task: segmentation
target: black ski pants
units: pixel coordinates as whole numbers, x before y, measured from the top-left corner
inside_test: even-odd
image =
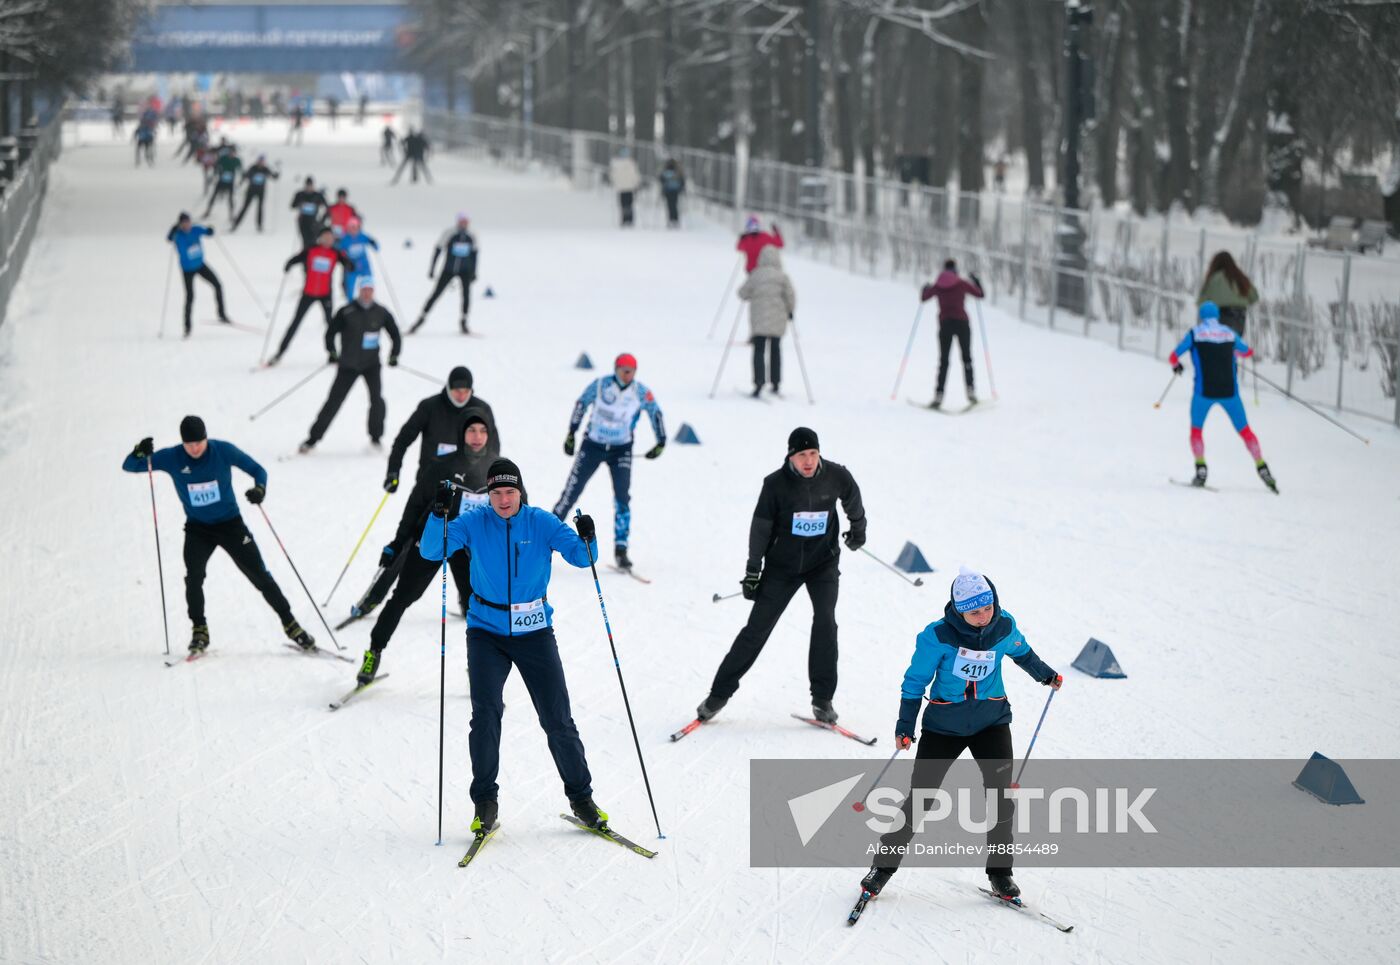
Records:
[[[210,284],[214,289],[219,319],[224,320],[226,314],[221,283],[213,271],[206,265],[201,265],[198,269],[183,272],[185,294],[184,315],[184,330],[187,335],[191,332],[191,318],[194,299],[194,278],[198,276]]]
[[[327,326],[331,324],[332,314],[331,296],[328,294],[324,296],[314,296],[303,293],[300,298],[287,332],[281,341],[276,356],[279,358],[284,355],[296,333],[301,322],[311,305],[319,303],[322,307]]]
[[[255,221],[259,231],[263,231],[263,217],[265,188],[254,188],[250,187],[246,192],[244,202],[233,222],[232,229],[237,230],[253,202],[256,201]]]
[[[425,317],[454,278],[460,280],[461,294],[461,317],[467,317],[470,307],[470,287],[474,279],[466,273],[450,273],[445,270],[438,275],[435,287],[426,302],[420,314]]]
[[[941,319],[939,325],[939,336],[940,358],[936,389],[941,394],[944,390],[947,378],[952,344],[955,338],[958,343],[961,355],[966,389],[970,392],[974,389],[974,376],[970,348],[970,322],[966,319]]]
[[[813,615],[808,658],[808,673],[813,700],[832,700],[836,691],[838,651],[835,611],[839,586],[839,569],[836,559],[801,575],[770,570],[764,572],[748,620],[722,661],[711,686],[710,696],[727,700],[737,691],[742,677],[753,665],[787,606],[799,588],[806,586],[813,609]]]
[[[632,226],[634,223],[634,192],[630,191],[622,191],[618,193],[621,211],[621,226]]]
[[[754,388],[760,388],[765,384],[770,382],[776,391],[779,387],[781,380],[781,350],[779,337],[761,336],[752,336],[753,363],[752,361]],[[765,367],[765,352],[767,356],[767,364]]]
[[[298,231],[302,240],[303,250],[312,247],[315,243],[323,222],[317,217],[299,214],[297,218]]]
[[[213,208],[221,196],[226,197],[230,219],[233,219],[235,200],[233,183],[229,182],[217,181],[203,217],[208,218]]]
[[[679,203],[680,192],[662,192],[667,208],[668,224],[674,226],[678,226],[680,222]]]
[[[915,833],[912,816],[916,791],[938,789],[955,760],[966,750],[970,750],[981,772],[985,789],[998,791],[997,822],[988,830],[986,840],[989,847],[1011,845],[1013,838],[1014,799],[1007,794],[1014,764],[1010,724],[1000,724],[968,736],[950,735],[923,730],[918,743],[911,790],[902,807],[904,819],[901,827],[882,836],[881,843],[887,849],[901,849],[908,845]],[[986,866],[987,874],[1012,874],[1013,856],[1008,853],[994,853],[988,850]],[[892,871],[897,869],[902,858],[901,851],[886,850],[874,864]]]
[[[355,382],[363,377],[370,396],[370,403],[367,426],[370,439],[377,442],[384,433],[386,407],[381,392],[381,368],[377,366],[369,369],[359,370],[342,366],[338,368],[327,399],[310,430],[308,440],[314,444],[323,437]]]
[[[397,581],[391,575],[395,568],[387,569],[365,599],[365,606],[377,604],[387,589],[387,584],[376,599],[372,597],[380,582],[393,582],[393,591],[371,630],[370,643],[371,650],[382,651],[386,647],[407,608],[420,599],[441,571],[441,562],[423,559],[416,541],[403,551],[397,570]],[[470,572],[470,553],[464,549],[453,553],[447,560],[459,599],[465,609],[471,595]]]
[[[285,626],[293,617],[288,602],[263,562],[256,544],[242,519],[238,517],[209,525],[192,519],[186,519],[183,553],[186,570],[185,583],[188,615],[195,626],[206,625],[203,586],[208,562],[215,550],[222,548],[252,585],[258,590]]]
[[[405,168],[412,164],[411,177],[411,183],[418,183],[420,169],[425,179],[429,184],[433,183],[425,161],[421,158],[405,155],[391,180],[391,184],[397,184]]]

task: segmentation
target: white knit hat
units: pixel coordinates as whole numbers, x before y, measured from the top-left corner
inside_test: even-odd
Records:
[[[965,566],[960,566],[959,574],[952,583],[952,601],[957,612],[964,613],[994,604],[994,595],[991,587],[985,576]]]

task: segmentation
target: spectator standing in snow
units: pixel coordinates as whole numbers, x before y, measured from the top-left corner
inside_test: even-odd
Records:
[[[621,210],[621,225],[626,228],[634,225],[634,195],[641,185],[640,173],[637,165],[627,149],[623,148],[609,163],[609,178],[614,189],[617,193]]]

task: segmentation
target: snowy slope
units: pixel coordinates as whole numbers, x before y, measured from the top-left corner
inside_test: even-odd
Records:
[[[384,460],[366,448],[363,390],[357,388],[313,457],[288,459],[325,396],[325,374],[255,424],[246,417],[323,361],[314,314],[281,369],[251,373],[260,337],[211,327],[212,300],[201,286],[193,340],[157,339],[170,222],[197,192],[192,169],[131,170],[127,147],[92,134],[58,164],[36,246],[0,337],[0,582],[0,962],[848,961],[1379,961],[1400,945],[1400,930],[1377,899],[1400,883],[1396,871],[1030,870],[1019,877],[1029,899],[1079,925],[1070,937],[988,905],[972,889],[979,872],[909,869],[852,930],[843,925],[860,870],[751,871],[746,865],[748,759],[885,755],[913,635],[941,612],[948,576],[964,560],[990,572],[1041,656],[1068,676],[1036,749],[1048,757],[1383,757],[1400,745],[1395,713],[1400,440],[1390,427],[1362,422],[1369,448],[1276,396],[1249,412],[1285,495],[1267,495],[1222,415],[1206,431],[1216,495],[1166,485],[1189,470],[1184,386],[1154,412],[1166,365],[987,313],[1001,401],[965,418],[944,418],[887,398],[915,301],[909,289],[789,258],[816,407],[806,405],[789,339],[784,401],[746,400],[747,349],[735,348],[717,399],[706,399],[722,345],[704,337],[732,261],[732,238],[715,228],[619,233],[609,198],[449,157],[434,160],[435,186],[388,186],[369,131],[312,132],[304,149],[281,148],[274,126],[262,134],[287,176],[312,169],[329,188],[346,185],[378,238],[407,325],[426,295],[430,245],[458,209],[469,212],[483,252],[471,340],[456,335],[451,292],[402,355],[405,364],[437,375],[468,363],[537,504],[551,504],[570,467],[560,448],[571,403],[586,381],[573,359],[634,351],[672,431],[689,421],[704,442],[635,465],[632,554],[652,587],[604,571],[604,589],[667,840],[650,863],[572,830],[555,816],[566,804],[522,685],[508,683],[501,783],[503,830],[469,872],[456,869],[471,814],[462,623],[449,623],[445,846],[435,848],[439,631],[436,584],[407,616],[385,656],[391,679],[340,714],[325,705],[354,682],[351,666],[287,651],[275,619],[222,555],[205,584],[214,650],[202,664],[164,669],[147,482],[117,467],[141,435],[173,445],[180,416],[193,411],[270,468],[267,512],[319,601],[378,503]],[[864,489],[872,551],[891,557],[912,538],[940,571],[916,591],[863,557],[845,559],[841,605],[843,723],[881,738],[870,751],[787,719],[806,705],[807,602],[796,600],[742,689],[714,725],[672,746],[746,614],[740,601],[710,603],[742,576],[748,519],[762,476],[780,464],[787,432],[805,422],[820,432],[825,456],[851,467]],[[656,840],[589,575],[557,564],[550,599],[598,798],[619,829],[648,845]],[[279,210],[267,236],[243,230],[206,247],[239,322],[263,323],[227,257],[231,254],[268,306],[295,236]],[[184,645],[180,509],[166,478],[157,490],[173,643]],[[403,503],[392,498],[328,612],[339,617],[362,589]],[[255,508],[244,515],[300,620],[325,642],[308,603]],[[1113,643],[1130,678],[1092,682],[1067,666],[1090,634]],[[1029,738],[1044,691],[1016,672],[1008,675],[1018,752]],[[384,372],[391,432],[433,386],[405,372]],[[904,391],[927,398],[935,349],[931,326],[921,334]],[[611,494],[599,476],[584,495],[610,553]],[[1319,673],[1328,649],[1348,646],[1344,679]],[[356,657],[369,636],[363,623],[339,635]],[[166,334],[178,331],[179,291],[172,290]]]

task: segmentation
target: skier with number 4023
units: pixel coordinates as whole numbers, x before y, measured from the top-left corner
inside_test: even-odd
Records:
[[[839,587],[838,499],[850,523],[844,539],[849,550],[858,550],[866,541],[866,517],[858,485],[846,467],[822,459],[817,434],[808,427],[798,427],[789,435],[785,465],[765,478],[750,528],[747,564],[741,586],[744,598],[754,603],[750,616],[718,668],[708,696],[697,708],[697,719],[707,721],[721,710],[738,689],[741,678],[753,665],[794,594],[805,585],[814,608],[808,663],[814,719],[832,725],[839,718],[832,704],[837,685],[838,644],[835,611]]]
[[[978,763],[986,789],[997,791],[995,822],[988,828],[986,869],[992,894],[1007,901],[1019,897],[1020,890],[1013,880],[1011,853],[1014,802],[1008,793],[1014,759],[1010,728],[1012,715],[1001,673],[1001,659],[1007,656],[1040,683],[1058,690],[1064,679],[1035,654],[1010,613],[1002,610],[995,586],[984,575],[963,567],[953,582],[943,618],[928,625],[917,637],[914,654],[902,683],[900,709],[895,731],[896,748],[907,749],[913,744],[919,710],[925,705],[910,794],[904,799],[902,824],[881,837],[877,861],[862,881],[863,894],[878,895],[899,866],[919,820],[912,813],[916,792],[939,788],[951,765],[967,749]]]

